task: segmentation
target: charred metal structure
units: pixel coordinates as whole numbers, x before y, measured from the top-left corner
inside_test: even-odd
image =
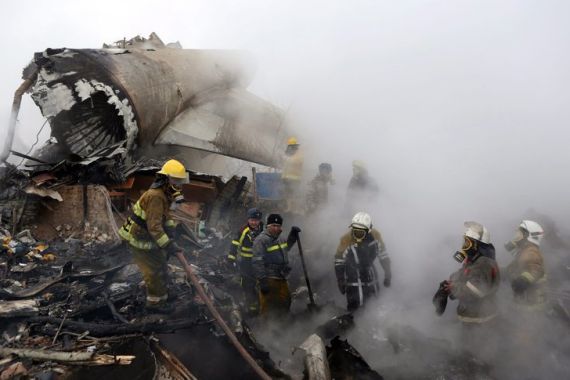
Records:
[[[106,45],[101,49],[50,49],[35,54],[33,60],[24,70],[24,77],[31,85],[28,90],[31,96],[51,125],[52,135],[58,142],[50,149],[83,159],[100,155],[102,151],[115,147],[124,147],[123,156],[136,156],[137,148],[145,149],[145,155],[158,145],[177,145],[177,155],[196,150],[209,152],[270,166],[278,165],[280,158],[275,149],[284,139],[283,113],[274,106],[246,90],[253,78],[253,58],[244,51],[182,49],[179,44],[165,45],[154,33],[147,39],[138,37],[129,41],[120,41],[112,46]]]

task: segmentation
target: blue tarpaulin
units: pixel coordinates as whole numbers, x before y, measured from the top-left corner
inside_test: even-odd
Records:
[[[265,173],[256,173],[255,183],[256,187],[256,191],[259,199],[270,200],[282,200],[282,188],[281,173]]]

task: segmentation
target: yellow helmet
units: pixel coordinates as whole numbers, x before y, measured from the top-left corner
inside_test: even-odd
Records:
[[[298,145],[298,141],[297,141],[296,137],[290,137],[288,140],[287,145]]]
[[[188,178],[188,174],[183,164],[176,160],[172,159],[165,162],[160,171],[157,172],[157,174],[162,174],[168,176],[174,183],[181,184],[189,182]]]

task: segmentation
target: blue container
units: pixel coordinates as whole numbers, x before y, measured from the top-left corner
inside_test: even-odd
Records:
[[[259,199],[266,200],[282,200],[282,187],[281,173],[261,173],[256,173],[255,183],[257,195]]]

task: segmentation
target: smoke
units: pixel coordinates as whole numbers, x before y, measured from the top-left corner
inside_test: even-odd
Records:
[[[568,272],[559,269],[568,263],[570,201],[567,196],[570,168],[568,144],[570,65],[570,27],[567,20],[570,4],[562,1],[474,1],[452,2],[424,1],[291,2],[258,0],[245,2],[213,1],[189,4],[183,1],[169,2],[168,6],[151,2],[111,3],[94,7],[66,1],[36,4],[32,10],[21,3],[3,3],[2,35],[10,37],[3,62],[0,117],[8,121],[9,105],[21,70],[34,52],[50,47],[93,47],[122,38],[156,31],[164,41],[178,41],[187,48],[232,48],[249,50],[258,58],[258,70],[252,92],[283,107],[305,153],[305,182],[315,175],[319,162],[331,162],[336,183],[331,189],[329,208],[307,219],[285,221],[299,223],[306,243],[309,269],[321,301],[333,301],[340,307],[346,306],[334,283],[333,255],[340,236],[346,231],[351,217],[344,212],[345,195],[354,158],[368,163],[370,174],[380,185],[379,200],[365,208],[384,237],[393,265],[393,284],[357,319],[358,329],[349,340],[381,374],[392,362],[407,367],[406,359],[433,355],[428,344],[415,356],[390,354],[388,336],[395,330],[401,336],[418,332],[436,348],[435,338],[458,348],[460,327],[454,316],[455,302],[451,302],[443,318],[436,318],[430,301],[438,283],[459,267],[450,256],[460,246],[464,220],[475,220],[487,226],[497,250],[497,260],[502,267],[512,259],[502,248],[523,217],[543,222],[547,235],[543,249],[548,270],[566,278],[556,284],[568,287]],[[263,343],[286,354],[312,332],[312,325],[295,325],[284,344],[283,334],[260,334]],[[42,121],[32,106],[22,108],[20,139],[29,145]],[[509,286],[504,283],[499,298],[504,319],[511,322],[497,332],[499,337],[521,325],[507,306],[511,297]],[[540,343],[538,347],[518,349],[556,362],[559,348]],[[59,9],[55,17],[44,16],[51,9]],[[555,329],[551,336],[568,332]],[[438,348],[444,358],[450,352]]]

